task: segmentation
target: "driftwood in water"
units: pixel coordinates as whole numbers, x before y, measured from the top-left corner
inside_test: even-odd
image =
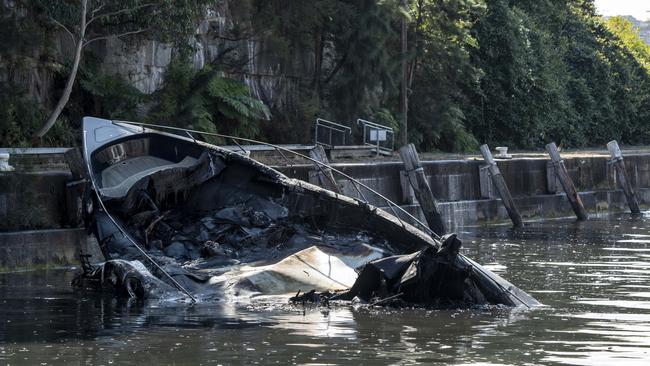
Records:
[[[309,154],[311,158],[324,164],[313,163],[316,167],[316,169],[309,172],[310,181],[324,188],[337,193],[341,193],[335,179],[329,166],[329,161],[324,149],[321,145],[317,145],[312,149],[310,150]]]
[[[586,220],[588,216],[581,199],[567,170],[563,160],[560,155],[556,145],[554,142],[546,145],[546,148],[552,161],[554,167],[554,171],[560,182],[573,209],[578,220]]]
[[[626,170],[621,151],[616,140],[608,142],[607,147],[612,157],[610,162],[614,167],[616,171],[616,177],[624,193],[629,206],[632,213],[639,214],[640,210],[639,204],[631,184],[628,178]]]
[[[488,167],[488,168],[492,181],[497,192],[502,201],[512,222],[515,227],[523,227],[523,222],[521,216],[515,205],[504,178],[499,169],[489,149],[488,145],[481,145],[480,150]]]
[[[425,174],[420,162],[417,152],[413,144],[409,144],[402,147],[399,151],[401,158],[404,163],[406,171],[408,175],[408,179],[413,189],[418,202],[423,212],[429,226],[432,231],[439,235],[443,235],[445,232],[444,224],[438,206],[437,202],[432,192]]]

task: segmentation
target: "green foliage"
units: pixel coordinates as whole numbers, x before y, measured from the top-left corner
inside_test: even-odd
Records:
[[[519,147],[540,147],[552,140],[566,146],[577,147],[604,143],[615,138],[627,143],[639,143],[650,132],[648,124],[647,99],[650,94],[648,87],[648,75],[632,57],[629,49],[621,45],[595,14],[593,1],[526,1],[486,0],[487,11],[472,28],[480,47],[472,53],[474,64],[483,71],[480,87],[464,109],[469,116],[469,126],[480,141]]]
[[[623,17],[618,16],[609,18],[605,22],[607,29],[616,36],[617,40],[613,40],[621,48],[628,50],[634,57],[637,62],[650,72],[650,45],[640,38],[640,29],[634,26],[634,24],[629,20]]]
[[[216,132],[243,137],[255,137],[258,130],[257,124],[260,120],[269,119],[270,115],[268,107],[259,100],[251,96],[247,86],[240,81],[225,77],[217,70],[207,67],[199,71],[194,70],[189,64],[179,61],[173,61],[165,75],[165,85],[153,95],[155,104],[150,114],[150,121],[168,123],[177,126],[209,132]]]
[[[182,50],[189,51],[188,38],[194,34],[197,24],[203,15],[206,8],[212,1],[208,0],[87,0],[87,29],[85,39],[88,43],[96,39],[102,39],[108,36],[125,36],[146,33],[148,37],[171,43]],[[77,36],[79,32],[82,6],[82,0],[71,1],[49,0],[34,0],[29,3],[33,6],[44,22],[52,28],[60,31],[63,27]]]
[[[447,0],[443,1],[417,1],[411,10],[412,27],[411,31],[412,43],[415,50],[412,63],[413,78],[409,106],[409,138],[418,145],[421,150],[443,149],[449,151],[467,151],[477,147],[478,143],[466,127],[468,98],[466,92],[476,90],[481,71],[471,63],[470,53],[476,46],[476,40],[470,32],[472,16],[483,10],[480,3],[468,0]]]
[[[61,120],[73,122],[58,129],[58,140],[69,141],[69,132],[82,115],[89,114],[113,118],[138,119],[150,108],[148,120],[196,129],[265,139],[275,142],[305,142],[310,140],[314,118],[321,117],[349,124],[361,117],[398,128],[401,72],[400,25],[403,18],[408,21],[409,137],[422,150],[473,151],[480,142],[523,148],[539,148],[552,140],[566,147],[598,145],[615,138],[624,143],[646,143],[650,137],[650,47],[639,38],[638,31],[627,19],[616,17],[605,20],[596,15],[593,0],[409,0],[403,9],[399,0],[316,0],[310,1],[246,0],[227,2],[233,25],[219,30],[220,50],[226,56],[211,60],[212,66],[197,71],[185,62],[174,61],[166,71],[163,87],[152,96],[144,96],[120,76],[102,72],[101,61],[86,51],[79,82]],[[27,137],[45,118],[46,106],[58,97],[67,70],[63,61],[54,59],[53,34],[62,30],[54,18],[75,34],[78,24],[80,1],[20,0],[21,12],[4,11],[0,18],[0,63],[3,67],[0,79],[14,82],[1,85],[0,133],[4,144],[28,145]],[[207,4],[220,5],[207,0],[147,0],[107,1],[89,0],[90,18],[95,17],[86,36],[87,40],[134,32],[171,43],[177,60],[187,60],[193,34]],[[52,88],[43,94],[21,92],[19,82],[35,63],[57,71]],[[249,86],[260,93],[265,103],[251,96]],[[246,84],[224,75],[245,75]]]
[[[260,35],[264,45],[261,57],[278,65],[278,71],[286,81],[288,92],[275,101],[274,123],[263,130],[267,137],[276,142],[304,141],[310,138],[312,124],[316,117],[324,117],[350,124],[359,117],[370,118],[374,111],[384,108],[394,113],[400,59],[395,57],[395,51],[399,46],[399,1],[393,0],[378,1],[374,0],[351,1],[335,0],[297,1],[288,3],[283,0],[249,0],[250,17],[246,19],[253,25],[252,33]]]
[[[100,116],[111,119],[134,120],[138,119],[138,106],[147,101],[147,96],[134,87],[127,81],[119,75],[106,73],[95,66],[90,66],[82,69],[79,83],[81,91],[80,102],[85,108],[85,114],[89,115]]]
[[[551,141],[571,147],[601,144],[615,137],[626,143],[643,143],[650,133],[649,84],[646,50],[632,26],[615,17],[606,24],[596,15],[592,0],[412,0],[408,3],[409,41],[409,139],[422,150],[466,151],[475,149],[479,142],[525,148],[538,148]],[[380,109],[396,117],[400,80],[399,23],[404,12],[397,1],[366,1],[352,2],[329,0],[296,3],[289,6],[279,0],[251,0],[253,23],[275,48],[267,51],[278,59],[282,74],[310,76],[298,79],[297,92],[284,109],[274,113],[278,125],[289,125],[305,131],[313,119],[301,110],[340,121],[352,121],[358,117],[380,119]],[[298,55],[313,55],[313,63],[306,62]]]
[[[0,83],[0,122],[0,146],[5,147],[29,147],[31,144],[30,137],[34,130],[38,128],[46,117],[46,113],[30,95],[14,84]],[[43,141],[44,146],[74,146],[78,137],[72,130],[66,120],[60,120],[57,125],[47,137]]]

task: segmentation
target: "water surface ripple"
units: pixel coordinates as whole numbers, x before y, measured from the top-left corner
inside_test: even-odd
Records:
[[[498,273],[534,296],[547,306],[533,310],[502,308],[440,311],[339,308],[326,311],[317,308],[305,309],[282,306],[253,308],[220,304],[202,304],[194,306],[149,303],[141,305],[104,298],[77,298],[68,285],[72,275],[71,271],[57,270],[0,275],[0,364],[20,365],[201,364],[335,364],[346,365],[373,364],[495,364],[649,365],[650,359],[650,217],[618,216],[595,218],[583,223],[566,220],[531,223],[524,230],[514,231],[504,226],[461,230],[460,235],[464,241],[464,253]]]

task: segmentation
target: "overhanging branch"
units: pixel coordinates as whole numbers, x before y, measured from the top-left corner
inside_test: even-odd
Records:
[[[129,8],[122,9],[115,11],[102,14],[95,16],[92,17],[88,20],[87,25],[89,25],[96,20],[110,17],[119,15],[138,10],[148,7],[161,5],[158,3],[147,3],[141,5]]]
[[[66,32],[69,34],[73,43],[76,43],[76,39],[73,33],[64,25],[51,16],[50,18],[54,23],[60,27]]]
[[[84,42],[83,47],[85,47],[89,44],[96,41],[101,40],[103,40],[111,38],[118,38],[126,36],[131,35],[142,33],[147,31],[151,28],[147,27],[149,28],[145,28],[132,31],[129,31],[117,34],[113,34],[102,36],[96,37]]]

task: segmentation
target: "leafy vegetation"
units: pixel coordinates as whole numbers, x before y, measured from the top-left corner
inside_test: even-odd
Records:
[[[165,75],[165,85],[154,95],[155,105],[151,111],[149,119],[154,122],[164,122],[168,124],[208,132],[216,132],[243,137],[254,137],[258,129],[257,121],[270,118],[270,113],[268,107],[260,101],[250,96],[250,92],[244,83],[224,76],[217,70],[207,67],[199,71],[194,70],[189,64],[179,61],[175,61],[169,67]]]
[[[311,137],[312,123],[317,116],[350,124],[360,117],[399,128],[400,65],[405,56],[408,66],[409,138],[421,150],[468,151],[483,142],[521,148],[540,148],[551,140],[568,148],[602,144],[614,138],[625,144],[647,144],[650,137],[650,46],[640,39],[638,29],[624,17],[604,19],[596,15],[593,0],[408,0],[404,8],[401,0],[318,0],[308,1],[264,0],[177,2],[155,1],[164,17],[141,17],[146,7],[100,19],[87,37],[150,29],[148,36],[176,44],[173,63],[167,68],[162,88],[150,96],[141,94],[120,75],[108,74],[101,68],[100,56],[88,51],[80,67],[80,78],[60,119],[75,122],[84,114],[167,123],[192,128],[282,142],[307,142]],[[24,0],[18,2],[34,20],[7,11],[0,19],[0,37],[6,45],[0,52],[0,63],[16,71],[33,49],[39,49],[41,66],[58,54],[49,46],[56,25],[41,19],[77,19],[76,2],[36,1]],[[3,145],[29,144],[28,136],[44,119],[53,101],[59,94],[70,65],[51,67],[55,75],[48,98],[10,83],[1,84],[0,100],[10,107],[0,113]],[[198,71],[185,61],[193,51],[187,37],[195,30],[200,5],[220,6],[226,3],[233,24],[217,36],[223,38],[221,50],[226,57],[208,60],[209,66]],[[408,19],[408,54],[400,54],[400,22]],[[242,49],[257,44],[253,57],[257,64],[272,65],[272,70],[258,70]],[[117,11],[120,6],[141,6],[149,3],[134,0],[126,3],[116,2],[101,11]],[[270,85],[277,92],[272,95],[258,91]],[[181,20],[165,28],[172,13]],[[27,108],[37,100],[38,108]]]

